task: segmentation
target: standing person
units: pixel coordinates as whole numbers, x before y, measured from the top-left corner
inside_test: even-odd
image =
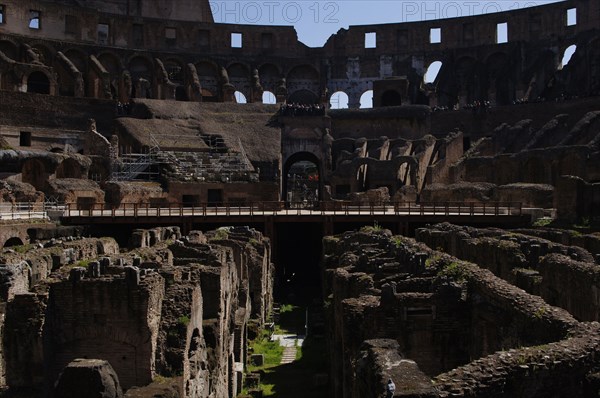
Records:
[[[393,398],[394,396],[395,390],[396,388],[394,383],[390,377],[388,380],[388,382],[386,388],[386,398]]]

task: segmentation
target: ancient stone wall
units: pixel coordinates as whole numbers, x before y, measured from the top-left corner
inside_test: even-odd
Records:
[[[270,244],[259,232],[246,228],[233,228],[204,235],[198,231],[183,238],[176,227],[135,231],[134,250],[122,254],[113,239],[52,240],[47,247],[21,253],[3,253],[10,264],[19,259],[27,259],[32,266],[38,261],[46,265],[50,278],[29,281],[27,273],[18,281],[7,273],[5,278],[6,322],[0,323],[3,339],[0,369],[1,378],[6,372],[6,385],[13,391],[19,390],[31,396],[47,394],[61,371],[75,358],[101,359],[109,362],[123,387],[144,386],[131,390],[131,397],[141,397],[161,391],[183,397],[233,396],[240,392],[243,367],[247,359],[246,347],[247,324],[251,318],[263,324],[272,307],[272,265],[270,261]],[[169,379],[165,384],[152,383],[158,375]],[[10,265],[11,275],[21,268]]]
[[[594,394],[598,387],[594,384],[595,372],[593,368],[595,362],[594,358],[598,354],[599,344],[597,337],[597,324],[585,325],[576,336],[561,341],[533,347],[506,350],[475,361],[446,373],[437,376],[434,380],[439,397],[457,396],[462,397],[484,397],[492,395],[502,397],[526,396],[536,398],[555,396],[570,396]]]
[[[163,279],[156,274],[137,281],[132,278],[99,280],[66,281],[50,285],[48,312],[44,329],[46,351],[44,360],[49,372],[49,380],[55,380],[61,370],[73,359],[82,357],[107,359],[114,368],[123,387],[128,388],[135,385],[144,385],[151,382],[155,373],[154,359],[162,304],[164,294]]]
[[[430,228],[425,228],[417,230],[417,239],[431,247],[441,248],[445,251],[462,259],[476,263],[490,270],[499,277],[508,281],[533,294],[539,295],[547,302],[567,310],[579,319],[590,321],[598,321],[600,304],[597,300],[597,280],[598,268],[593,256],[584,249],[555,243],[543,239],[497,230],[478,229],[440,224]]]
[[[332,36],[323,48],[312,49],[299,42],[294,28],[211,23],[207,2],[178,4],[164,2],[136,10],[127,16],[121,10],[112,15],[87,8],[68,8],[60,4],[32,1],[24,3],[12,0],[5,5],[5,28],[8,33],[3,40],[2,51],[6,53],[5,68],[19,71],[17,81],[5,81],[7,87],[28,91],[28,80],[34,69],[29,61],[37,58],[53,69],[58,69],[57,55],[59,50],[80,75],[84,94],[118,98],[125,103],[131,96],[142,97],[233,101],[233,91],[241,91],[250,102],[260,100],[264,90],[293,102],[313,102],[339,91],[344,91],[349,97],[350,107],[359,107],[361,95],[374,88],[374,81],[396,76],[407,76],[409,102],[450,106],[486,99],[496,104],[508,104],[520,98],[556,97],[565,92],[582,96],[598,92],[598,72],[592,60],[598,57],[594,45],[595,36],[586,33],[599,28],[599,12],[597,4],[574,0],[527,9],[484,15],[431,21],[376,25],[353,26]],[[424,73],[433,61],[441,61],[443,65],[432,91],[421,90]],[[578,44],[576,59],[564,70],[558,70],[562,54],[570,44]],[[52,78],[52,71],[47,69],[53,93],[75,94]],[[508,23],[508,43],[496,42],[497,30],[500,23]],[[21,55],[16,35],[24,37],[33,47],[26,57]],[[38,29],[29,27],[31,9],[40,12]],[[366,33],[376,34],[375,48],[365,48]],[[576,24],[566,22],[569,7],[577,10]],[[431,29],[440,29],[440,42],[430,42]],[[232,44],[232,33],[241,35],[241,46]],[[144,54],[134,54],[126,49],[144,49]],[[155,14],[160,9],[160,19],[142,17]],[[96,51],[98,47],[111,46],[111,51]],[[111,7],[101,7],[99,11],[117,12]],[[91,55],[97,56],[98,63],[89,60]],[[47,42],[42,45],[36,42],[41,38]],[[162,54],[149,54],[156,49]]]
[[[370,337],[391,338],[398,342],[402,357],[414,360],[424,373],[431,376],[444,372],[457,376],[451,380],[443,373],[435,380],[443,385],[436,388],[438,396],[447,396],[445,391],[458,393],[462,396],[487,396],[477,390],[453,390],[451,386],[483,384],[486,376],[459,372],[463,368],[470,369],[485,363],[492,365],[499,351],[510,349],[521,356],[523,363],[532,373],[524,373],[525,377],[548,377],[542,368],[532,367],[536,356],[527,357],[528,350],[557,345],[561,347],[580,344],[567,339],[569,332],[574,333],[586,327],[562,309],[550,306],[539,297],[528,294],[472,263],[466,263],[403,237],[393,237],[385,232],[364,229],[360,232],[325,238],[324,243],[325,287],[329,302],[329,337],[334,396],[351,397],[355,389],[365,383],[372,383],[374,370],[361,367],[357,358],[365,358],[365,353],[360,351],[362,342]],[[416,393],[433,394],[421,383],[412,383],[416,368],[405,377],[393,375],[393,371],[376,369],[375,375],[379,383],[391,376],[406,396],[420,396]],[[582,379],[594,367],[584,360],[574,363],[576,377]],[[513,384],[521,380],[513,373],[498,377],[508,384],[502,391],[513,391]],[[586,359],[594,355],[595,339],[582,340]],[[531,396],[542,396],[546,390],[544,385],[529,385]],[[581,387],[568,385],[576,391]],[[470,360],[482,358],[466,365]],[[467,382],[469,376],[475,381]]]

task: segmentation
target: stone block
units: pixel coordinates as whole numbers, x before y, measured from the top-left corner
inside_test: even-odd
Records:
[[[76,359],[67,365],[60,375],[54,389],[54,396],[62,398],[80,398],[84,397],[93,398],[122,398],[123,394],[118,377],[112,367],[107,361],[95,359]]]
[[[70,270],[69,276],[69,280],[74,283],[76,283],[80,281],[85,277],[86,273],[86,269],[82,267],[75,267]]]
[[[258,367],[263,365],[264,363],[264,355],[262,354],[254,354],[250,356],[250,362],[253,366],[257,366]]]

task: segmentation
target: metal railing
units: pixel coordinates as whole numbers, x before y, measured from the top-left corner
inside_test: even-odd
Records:
[[[0,220],[45,220],[49,218],[48,213],[49,211],[63,212],[67,210],[67,206],[63,204],[52,203],[28,202],[24,202],[22,203],[0,203]]]
[[[78,208],[76,204],[68,204],[62,217],[132,217],[136,218],[151,217],[199,217],[222,216],[393,216],[490,216],[498,217],[507,216],[519,216],[523,214],[521,202],[498,202],[481,204],[477,203],[453,202],[420,203],[408,202],[395,202],[360,204],[356,204],[349,202],[316,202],[309,206],[304,203],[294,203],[273,201],[242,204],[223,204],[205,203],[196,205],[182,204],[172,204],[157,206],[152,206],[148,204],[123,204],[116,208],[100,204],[93,205],[84,209]]]

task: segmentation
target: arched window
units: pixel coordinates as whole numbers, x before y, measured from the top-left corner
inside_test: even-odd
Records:
[[[336,92],[331,96],[330,101],[331,109],[347,109],[348,107],[349,98],[347,94],[346,93],[342,91],[337,91],[339,92]]]
[[[3,247],[8,247],[21,246],[24,244],[22,240],[18,237],[11,237],[13,238],[9,238],[4,244]]]
[[[283,169],[283,190],[284,200],[289,203],[292,207],[302,207],[311,206],[320,199],[319,183],[320,179],[319,162],[314,154],[306,152],[299,152],[289,157],[285,163]]]
[[[236,100],[236,102],[242,104],[246,104],[247,102],[246,96],[242,93],[238,91],[235,91],[234,96]]]
[[[566,49],[564,53],[560,64],[558,68],[560,70],[561,70],[569,63],[577,49],[577,45],[571,45]]]
[[[263,93],[262,100],[263,104],[276,104],[276,97],[272,92],[268,91],[264,91]]]
[[[442,66],[443,65],[441,61],[433,61],[429,66],[424,76],[424,82],[427,83],[434,83],[437,77]]]
[[[373,108],[373,90],[369,90],[365,92],[361,95],[360,102],[360,108],[363,109],[369,108]]]
[[[50,83],[48,77],[44,73],[40,72],[34,72],[29,75],[27,82],[27,92],[31,93],[46,94],[50,94]]]

